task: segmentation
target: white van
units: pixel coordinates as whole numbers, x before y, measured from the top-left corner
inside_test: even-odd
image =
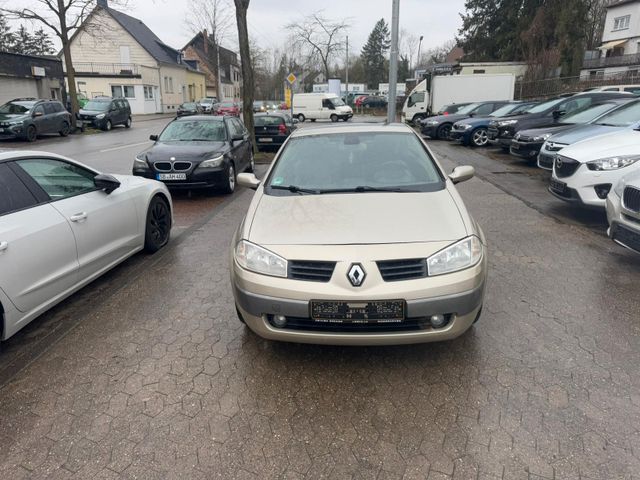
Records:
[[[353,110],[342,101],[336,94],[330,93],[300,93],[293,96],[293,114],[301,123],[308,119],[313,122],[318,119],[329,120],[336,122],[341,119],[346,121],[353,116]]]

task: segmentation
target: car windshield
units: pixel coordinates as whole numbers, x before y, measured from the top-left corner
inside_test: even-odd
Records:
[[[507,115],[518,109],[522,105],[520,104],[507,104],[493,112],[488,116],[495,117],[499,117]]]
[[[346,105],[345,104],[340,98],[331,98],[330,101],[335,107],[342,106]]]
[[[194,120],[192,121],[175,121],[169,124],[161,134],[158,140],[165,142],[188,141],[203,141],[220,142],[226,140],[226,132],[224,124],[221,120]]]
[[[196,104],[194,103],[185,103],[181,105],[180,108],[187,109],[194,109],[196,108]]]
[[[421,142],[413,133],[379,132],[350,132],[344,133],[309,135],[291,139],[281,154],[267,182],[269,194],[286,195],[305,193],[315,194],[345,192],[362,193],[372,191],[397,191],[401,192],[434,191],[444,188],[444,181],[438,169]]]
[[[555,99],[547,101],[533,107],[529,110],[528,109],[527,113],[539,113],[544,112],[560,103],[565,100],[567,99],[563,98],[558,98],[560,99]]]
[[[277,126],[285,123],[283,118],[278,116],[255,116],[254,119],[255,126]]]
[[[639,122],[640,120],[640,102],[636,101],[629,104],[626,104],[603,116],[594,124],[619,127],[627,127]]]
[[[223,102],[218,104],[218,107],[228,108],[232,108],[236,106],[235,105],[233,102]]]
[[[101,111],[105,111],[109,108],[110,102],[111,101],[103,101],[91,100],[85,105],[84,109],[86,110]]]
[[[31,109],[34,106],[35,102],[25,101],[12,101],[0,106],[0,114],[27,114]]]
[[[204,98],[199,101],[200,104],[210,104],[212,103],[212,99],[208,98]]]
[[[564,124],[582,124],[590,122],[607,112],[616,106],[616,104],[610,103],[594,105],[587,108],[563,117],[561,122]]]
[[[472,103],[468,105],[459,109],[456,113],[459,114],[465,114],[470,113],[478,107],[480,106],[480,103]]]

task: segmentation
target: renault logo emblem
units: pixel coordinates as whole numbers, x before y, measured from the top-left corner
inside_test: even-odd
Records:
[[[362,285],[366,276],[366,273],[363,268],[361,264],[357,263],[353,263],[350,267],[348,271],[347,276],[349,280],[354,287],[358,287]]]

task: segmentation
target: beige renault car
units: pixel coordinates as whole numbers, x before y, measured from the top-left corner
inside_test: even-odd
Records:
[[[248,172],[238,175],[238,184],[257,190],[248,210],[232,241],[231,280],[239,318],[255,333],[267,339],[307,343],[355,345],[406,344],[452,339],[464,333],[479,317],[482,309],[487,271],[487,254],[484,234],[467,211],[454,185],[473,176],[473,167],[461,166],[446,175],[425,144],[409,127],[398,124],[306,128],[295,131],[278,153],[263,182]]]

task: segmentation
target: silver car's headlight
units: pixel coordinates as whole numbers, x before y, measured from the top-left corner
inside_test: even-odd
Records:
[[[460,271],[471,267],[477,264],[482,257],[483,247],[480,239],[476,236],[470,236],[438,252],[427,259],[428,276],[433,276]]]
[[[503,120],[505,121],[500,121],[498,122],[498,126],[506,126],[513,125],[518,123],[518,120]]]
[[[96,115],[95,119],[96,118],[97,119],[101,119],[105,118],[105,114],[103,113]]]
[[[617,170],[633,164],[640,160],[640,155],[623,155],[619,156],[610,157],[587,162],[587,166],[589,170],[602,171]]]
[[[239,265],[247,270],[266,275],[281,277],[287,277],[287,260],[264,248],[242,239],[236,246],[235,251],[235,258]]]
[[[216,168],[221,166],[224,160],[224,156],[222,155],[217,156],[217,157],[203,161],[204,162],[200,163],[199,168]]]

